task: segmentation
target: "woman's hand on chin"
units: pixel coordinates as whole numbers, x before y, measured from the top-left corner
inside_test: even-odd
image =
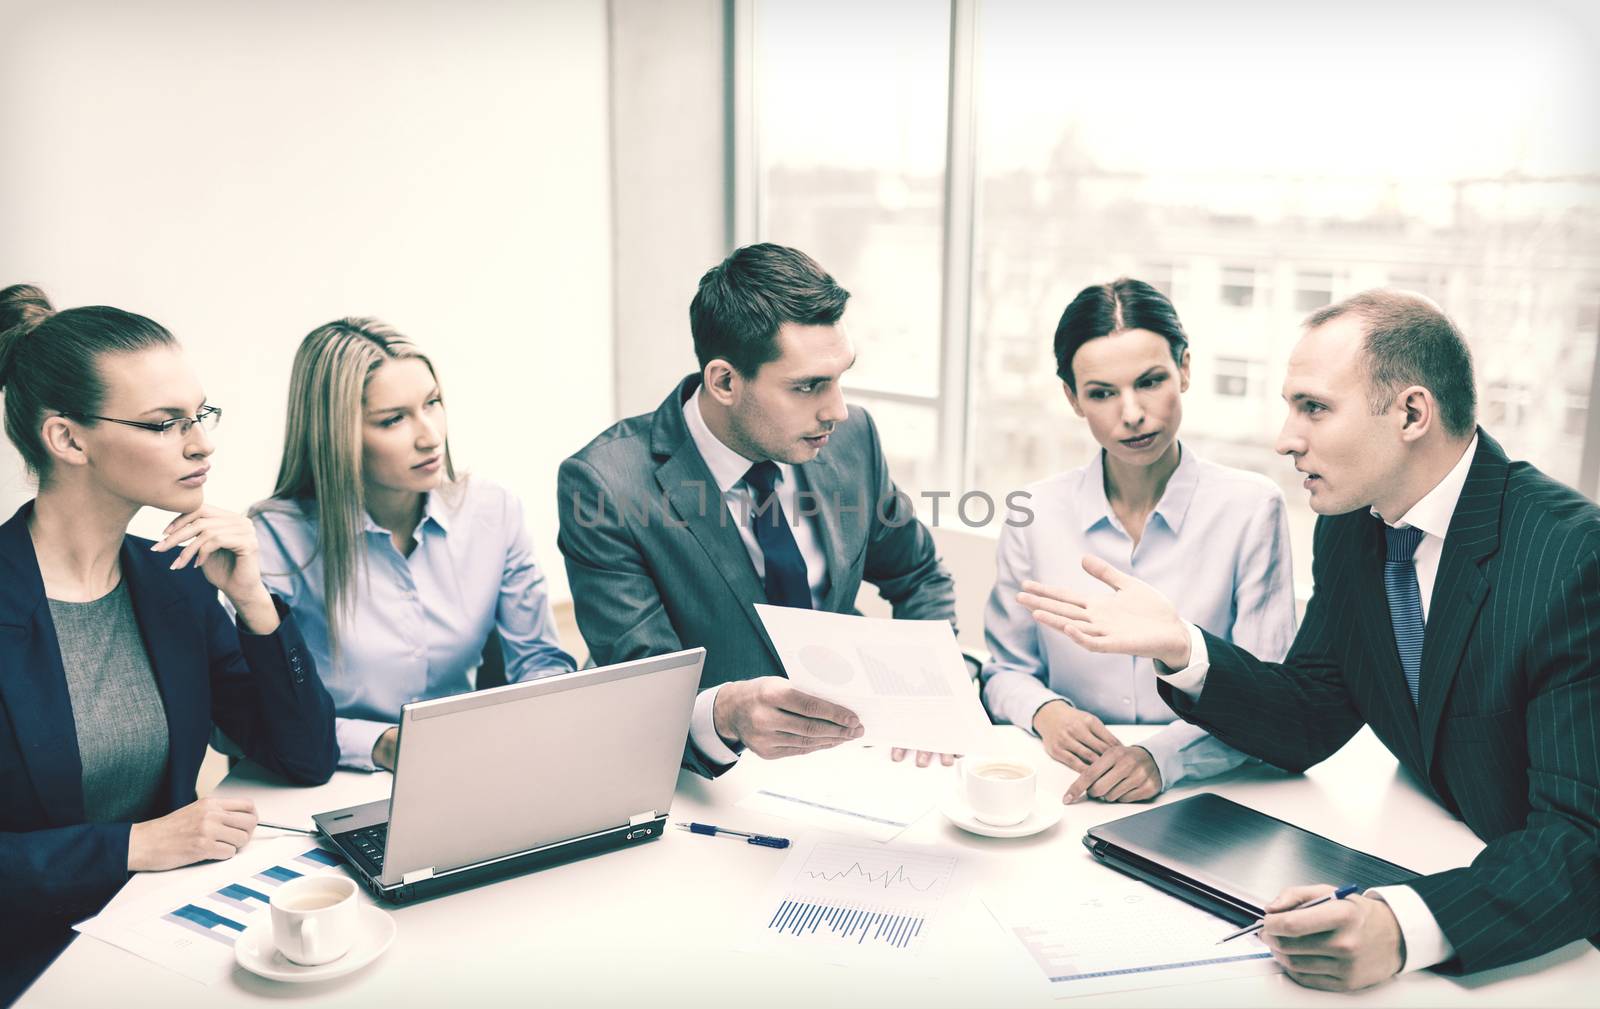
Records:
[[[166,528],[162,539],[151,548],[158,553],[182,547],[170,566],[173,571],[191,564],[198,567],[210,583],[226,595],[237,611],[241,628],[251,633],[269,634],[276,630],[279,620],[276,609],[261,579],[258,542],[252,523],[242,515],[210,505],[203,505],[198,509],[178,516]]]

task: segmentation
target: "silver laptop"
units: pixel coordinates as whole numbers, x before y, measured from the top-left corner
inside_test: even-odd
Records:
[[[705,653],[695,649],[403,706],[400,745],[391,798],[315,815],[316,826],[377,898],[397,903],[417,899],[660,837],[674,792]]]

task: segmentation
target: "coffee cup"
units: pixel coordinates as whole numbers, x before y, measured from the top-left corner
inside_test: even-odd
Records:
[[[353,880],[342,876],[306,876],[283,883],[270,897],[273,943],[287,960],[306,966],[325,964],[337,959],[349,951],[357,935],[359,906],[356,897],[357,886]]]
[[[989,825],[1002,827],[1015,825],[1026,819],[1034,809],[1038,775],[1030,764],[1018,760],[1001,757],[984,758],[962,758],[960,775],[965,799],[975,818]]]

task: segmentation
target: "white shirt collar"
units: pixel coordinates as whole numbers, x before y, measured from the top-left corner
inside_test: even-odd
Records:
[[[741,483],[754,462],[728,446],[712,432],[704,418],[698,402],[700,392],[698,388],[683,404],[683,414],[691,437],[717,484],[720,493],[726,493]],[[782,479],[790,479],[790,467],[779,462],[778,466]]]
[[[444,533],[448,533],[451,516],[451,503],[447,500],[442,488],[425,493],[424,508],[413,534],[431,519]],[[382,528],[374,521],[369,513],[363,511],[364,528],[365,532],[390,535],[391,531]]]
[[[1192,451],[1180,442],[1180,459],[1161,496],[1152,510],[1151,517],[1160,516],[1174,534],[1180,534],[1184,518],[1193,499],[1199,479],[1198,463]],[[1113,522],[1113,513],[1104,489],[1104,449],[1096,451],[1086,470],[1080,496],[1080,513],[1083,531],[1087,531],[1102,521],[1109,523]]]
[[[1394,524],[1395,528],[1409,526],[1421,529],[1425,534],[1442,540],[1446,537],[1453,515],[1476,453],[1479,438],[1475,433],[1460,459],[1438,484],[1418,501]],[[1374,508],[1372,514],[1379,515]]]

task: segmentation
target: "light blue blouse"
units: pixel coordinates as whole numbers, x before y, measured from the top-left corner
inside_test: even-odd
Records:
[[[252,508],[265,584],[289,605],[336,707],[341,766],[372,771],[371,751],[380,733],[398,722],[402,704],[470,691],[490,630],[498,627],[509,683],[575,669],[575,659],[560,647],[546,591],[545,577],[534,558],[519,499],[502,487],[474,476],[428,495],[410,556],[401,555],[387,532],[365,517],[366,571],[358,575],[353,611],[341,624],[339,661],[332,658],[325,609],[322,559],[314,554],[317,537],[314,502],[269,499]]]
[[[1180,461],[1150,518],[1137,548],[1114,514],[1105,495],[1102,453],[1085,466],[1027,487],[1033,519],[1025,525],[1003,527],[997,551],[997,581],[986,608],[985,633],[992,659],[981,672],[984,702],[995,719],[1031,729],[1034,713],[1045,703],[1059,697],[1111,724],[1174,723],[1141,744],[1154,756],[1165,788],[1185,778],[1216,774],[1241,764],[1247,758],[1197,727],[1179,720],[1158,695],[1150,659],[1087,652],[1062,634],[1040,627],[1014,597],[1027,578],[1091,595],[1111,591],[1083,571],[1080,559],[1090,552],[1158,589],[1174,602],[1182,618],[1237,644],[1266,661],[1281,661],[1293,640],[1295,623],[1289,535],[1283,494],[1262,475],[1209,463],[1182,446]]]

